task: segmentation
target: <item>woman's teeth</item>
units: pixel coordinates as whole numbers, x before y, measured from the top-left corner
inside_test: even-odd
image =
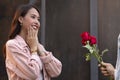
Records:
[[[35,26],[33,26],[33,29],[37,29],[37,27]]]

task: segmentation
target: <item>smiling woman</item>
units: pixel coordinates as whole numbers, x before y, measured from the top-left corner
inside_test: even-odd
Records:
[[[38,38],[38,31],[40,27],[40,23],[39,21],[40,17],[39,10],[33,5],[27,4],[25,5],[21,5],[17,10],[15,14],[11,25],[11,29],[9,37],[9,39],[6,43],[5,47],[6,61],[5,59],[7,73],[8,75],[9,80],[49,80],[52,78],[50,77],[55,77],[59,75],[60,75],[62,67],[62,63],[56,58],[52,55],[52,52],[46,51],[44,47],[39,43]]]

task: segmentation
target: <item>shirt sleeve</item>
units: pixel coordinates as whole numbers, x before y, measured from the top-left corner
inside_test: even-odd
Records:
[[[22,51],[20,47],[19,48],[19,44],[18,46],[15,42],[11,41],[8,41],[10,42],[7,42],[6,47],[6,67],[13,71],[13,73],[14,71],[16,75],[24,79],[35,80],[38,76],[40,72],[39,61],[39,55],[38,57],[37,53],[30,55],[30,52],[26,52],[26,53]]]
[[[41,59],[44,65],[45,69],[49,75],[49,76],[53,77],[57,77],[59,74],[60,76],[60,74],[62,70],[62,64],[58,59],[53,56],[52,52],[46,51],[44,47],[42,45],[43,51],[44,49],[45,54],[48,54],[45,56],[40,56]],[[40,44],[40,46],[41,46],[41,45]]]
[[[62,63],[56,58],[51,54],[53,53],[49,53],[47,56],[41,57],[41,59],[43,63],[48,74],[52,77],[58,77],[56,76],[60,75],[62,68]]]

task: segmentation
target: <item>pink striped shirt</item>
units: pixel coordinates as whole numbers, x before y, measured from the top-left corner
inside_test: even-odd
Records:
[[[40,43],[39,45],[47,55],[42,57],[37,54],[37,51],[35,54],[31,54],[28,46],[24,40],[21,36],[17,35],[14,39],[8,40],[6,44],[6,68],[9,80],[43,80],[44,77],[44,80],[50,80],[51,77],[58,77],[56,76],[60,75],[62,69],[62,65],[60,61],[52,55],[52,53],[45,50],[43,46]]]

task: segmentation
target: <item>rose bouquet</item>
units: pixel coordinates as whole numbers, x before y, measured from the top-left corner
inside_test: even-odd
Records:
[[[85,55],[86,57],[86,61],[89,61],[91,58],[91,56],[94,56],[100,64],[103,60],[102,57],[104,54],[104,53],[108,51],[108,49],[103,50],[101,53],[102,54],[99,54],[100,52],[98,48],[97,49],[97,44],[96,37],[95,37],[91,35],[87,32],[84,32],[80,35],[82,39],[82,43],[83,47],[85,47],[89,52]]]
[[[90,52],[86,53],[85,58],[86,56],[86,61],[89,61],[91,58],[91,56],[95,57],[100,64],[102,64],[100,63],[104,60],[102,58],[104,54],[105,53],[109,50],[107,49],[103,50],[101,53],[101,55],[99,49],[97,48],[97,44],[96,37],[95,37],[91,35],[87,32],[84,32],[80,35],[82,39],[82,44],[84,48],[85,48]],[[113,78],[109,77],[110,80],[113,80],[111,79]]]

